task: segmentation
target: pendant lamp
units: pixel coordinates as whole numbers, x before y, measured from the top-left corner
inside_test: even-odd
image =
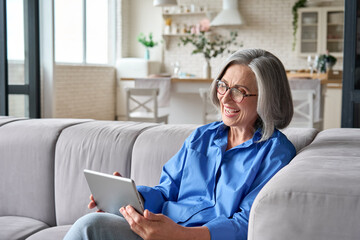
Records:
[[[153,3],[154,6],[158,7],[169,6],[173,6],[177,5],[177,0],[154,0]]]

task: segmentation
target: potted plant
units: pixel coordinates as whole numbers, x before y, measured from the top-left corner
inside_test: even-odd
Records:
[[[211,34],[211,35],[204,31],[200,31],[200,33],[190,35],[185,37],[181,37],[180,40],[179,47],[182,43],[183,46],[189,44],[193,45],[194,49],[191,54],[202,54],[205,59],[204,71],[203,78],[211,78],[211,74],[210,59],[218,56],[219,55],[224,53],[225,51],[229,53],[232,51],[229,48],[233,45],[237,45],[236,39],[238,35],[237,32],[230,32],[230,38],[226,39],[220,34]]]
[[[337,60],[336,57],[335,57],[331,55],[327,52],[328,53],[320,55],[318,60],[317,67],[318,71],[324,73],[332,69],[332,67],[336,64]]]
[[[301,8],[306,6],[307,0],[299,0],[297,1],[296,1],[292,8],[293,19],[292,23],[293,27],[293,50],[295,50],[296,42],[296,36],[298,25],[298,11],[297,13],[298,8]]]
[[[158,43],[153,40],[153,37],[151,32],[150,31],[148,38],[142,33],[139,34],[137,38],[137,39],[141,44],[145,46],[145,59],[149,60],[150,59],[150,55],[149,48],[155,47]]]

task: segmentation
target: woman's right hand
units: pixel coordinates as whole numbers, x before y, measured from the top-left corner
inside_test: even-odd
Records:
[[[97,205],[95,200],[92,194],[90,196],[90,203],[88,204],[88,208],[91,209],[95,208]],[[121,177],[121,174],[118,172],[114,172],[113,174],[114,176],[118,176]],[[96,211],[98,212],[104,212],[100,209],[98,210]]]

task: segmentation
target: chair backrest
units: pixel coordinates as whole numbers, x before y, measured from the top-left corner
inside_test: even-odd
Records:
[[[219,111],[211,102],[209,95],[209,89],[207,88],[200,88],[199,90],[200,96],[202,100],[203,104],[203,124],[206,124],[212,122],[221,120],[221,117]]]
[[[159,93],[159,88],[126,88],[126,96],[127,104],[126,102],[127,116],[127,120],[132,121],[145,121],[158,122],[158,106],[157,97]]]
[[[290,124],[291,127],[314,127],[314,103],[315,91],[313,90],[292,90],[291,89],[294,108],[294,115],[292,120]]]

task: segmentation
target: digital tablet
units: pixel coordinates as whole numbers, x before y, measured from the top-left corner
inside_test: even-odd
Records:
[[[142,200],[136,188],[135,182],[131,179],[107,174],[85,169],[84,172],[87,181],[91,192],[96,202],[98,209],[102,209],[100,210],[122,216],[118,209],[125,206],[130,205],[138,212],[143,215],[144,208]]]

